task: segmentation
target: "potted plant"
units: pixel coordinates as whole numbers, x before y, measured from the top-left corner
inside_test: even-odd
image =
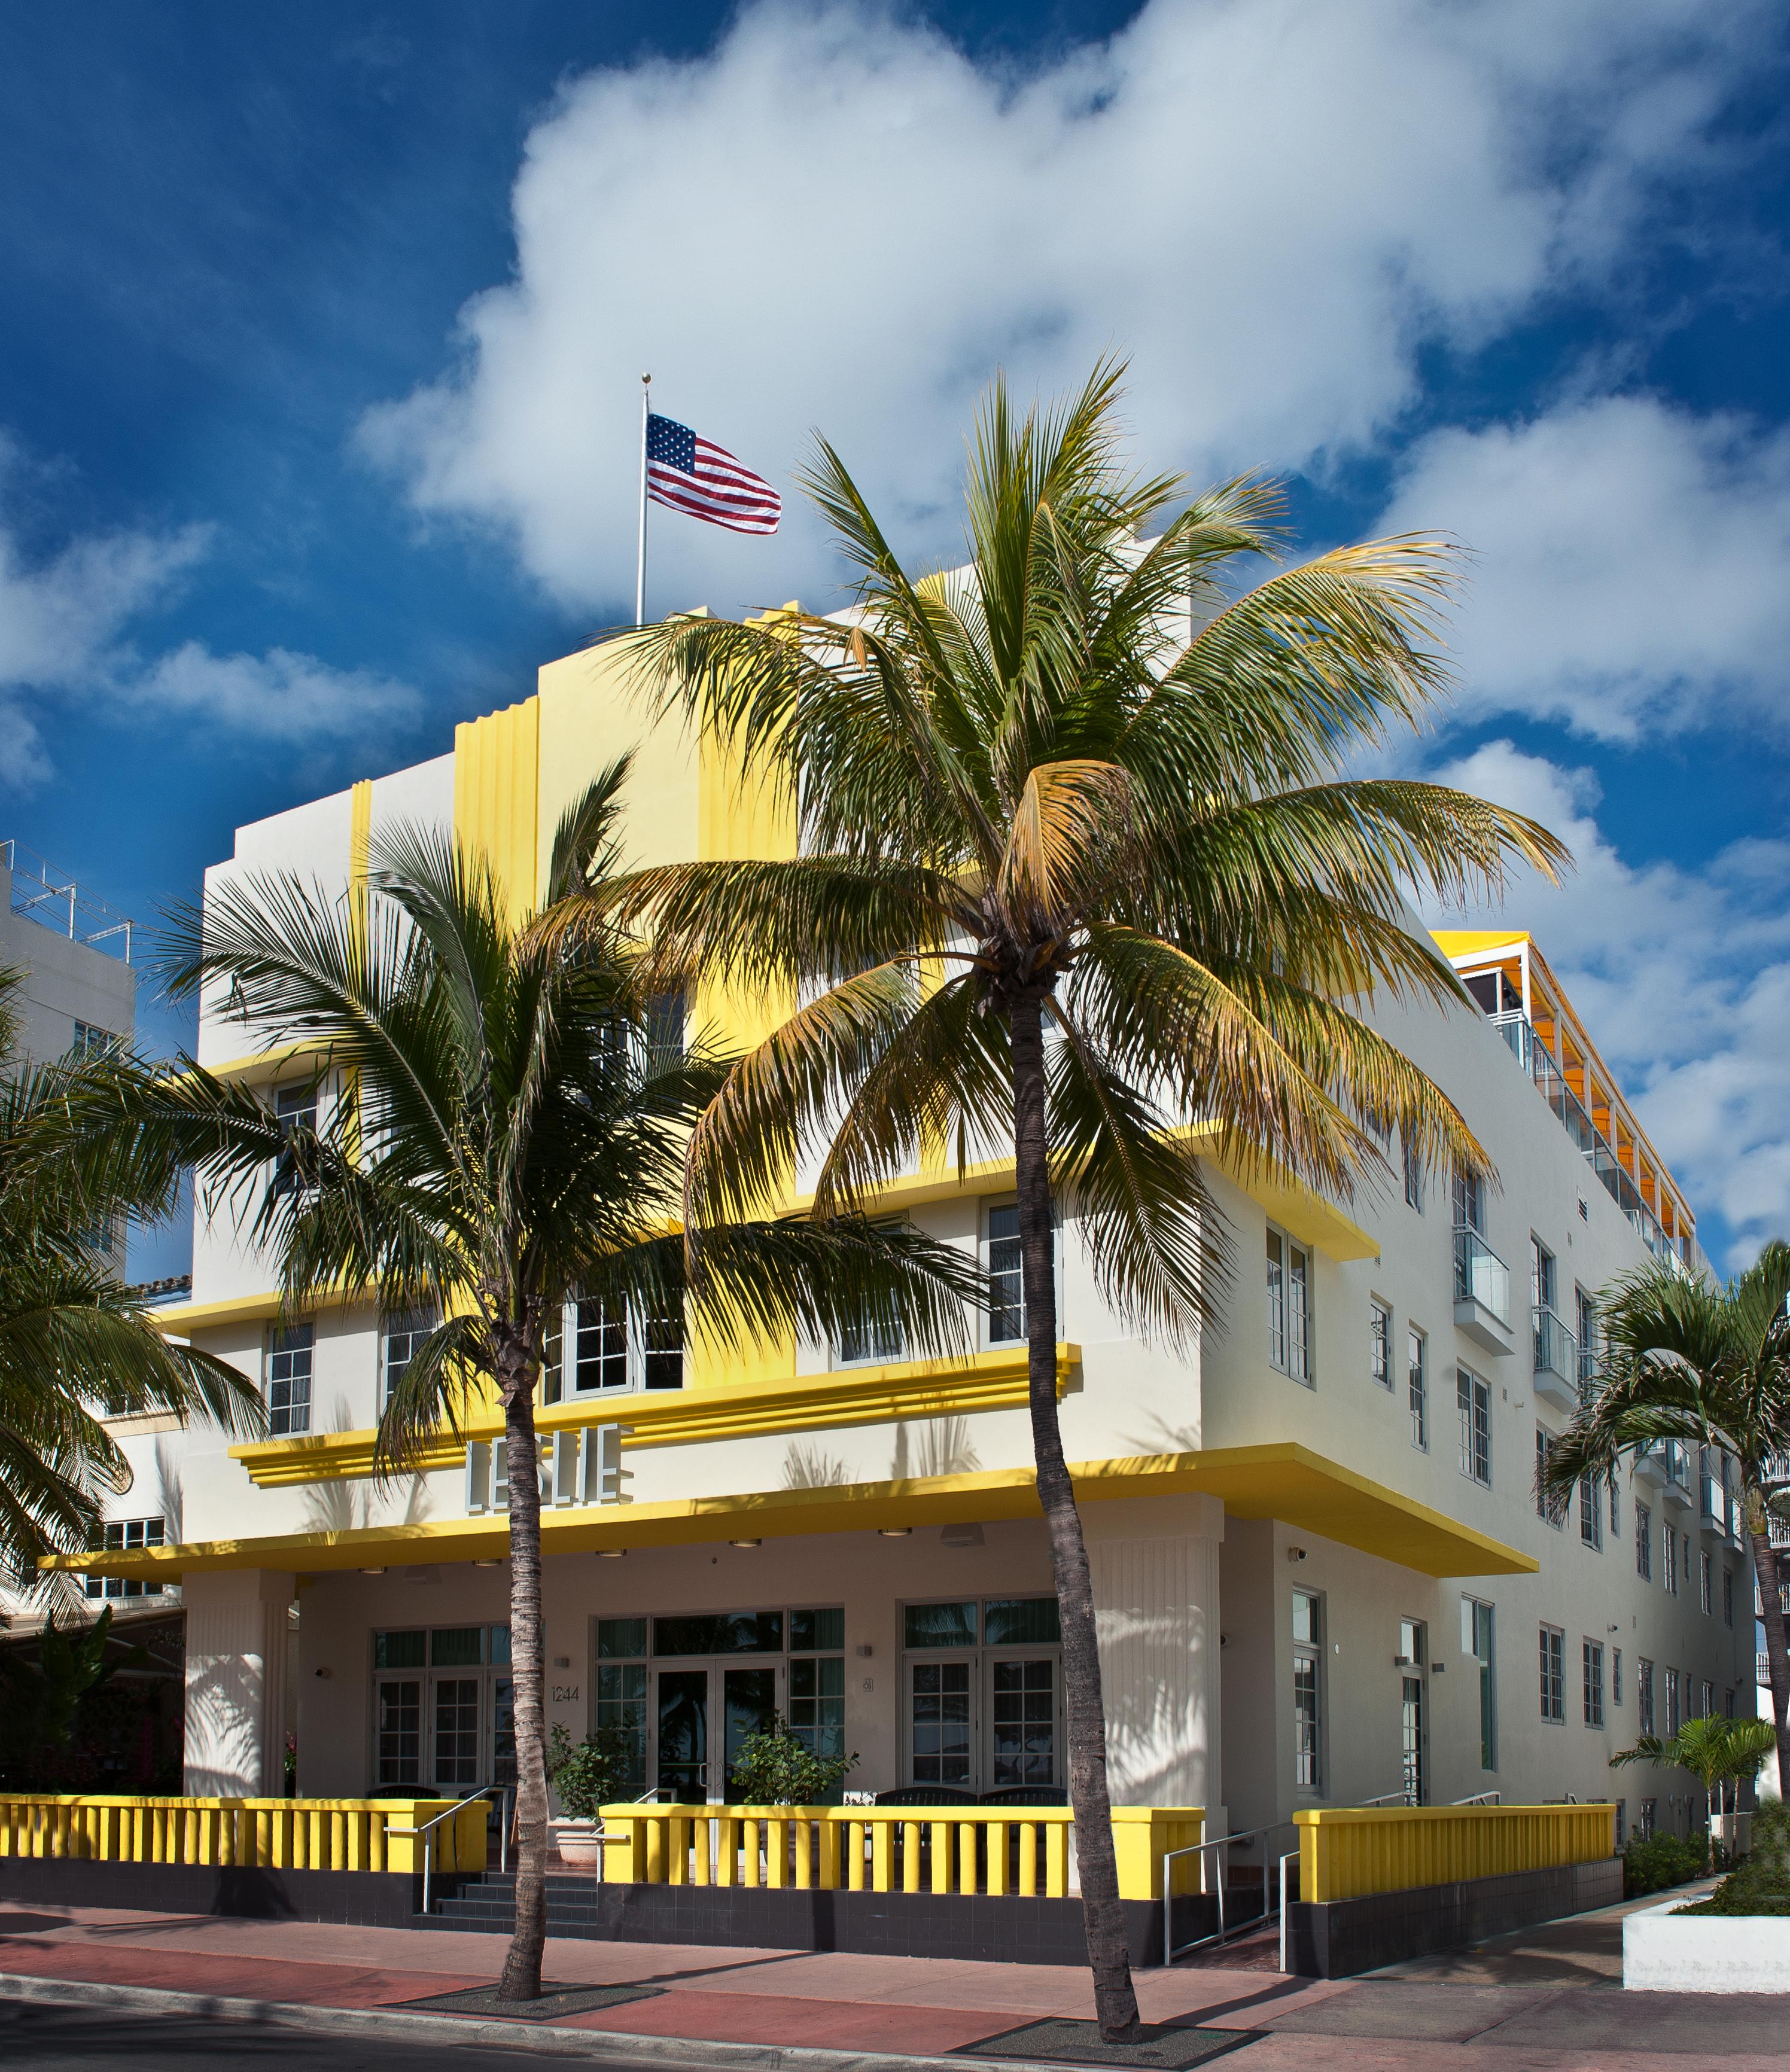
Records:
[[[844,1777],[857,1765],[858,1756],[820,1757],[813,1753],[804,1741],[792,1732],[780,1714],[773,1713],[769,1729],[743,1737],[732,1765],[732,1796],[742,1805],[814,1806],[824,1803],[841,1788]]]
[[[614,1799],[628,1776],[633,1752],[632,1737],[623,1729],[599,1726],[574,1747],[563,1725],[553,1725],[549,1738],[546,1773],[558,1794],[563,1816],[548,1823],[552,1844],[568,1868],[602,1868],[602,1807]]]

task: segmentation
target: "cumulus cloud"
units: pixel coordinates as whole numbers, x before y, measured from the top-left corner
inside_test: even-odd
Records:
[[[640,369],[652,368],[659,405],[780,476],[821,426],[915,550],[945,555],[956,542],[952,498],[966,408],[998,362],[1023,389],[1063,389],[1114,345],[1134,355],[1133,413],[1150,454],[1210,474],[1261,462],[1290,467],[1372,439],[1413,401],[1424,345],[1479,343],[1566,281],[1598,274],[1623,250],[1658,175],[1684,173],[1745,49],[1749,17],[1670,0],[1520,0],[1439,8],[1413,0],[1152,0],[1120,34],[1023,77],[974,65],[930,27],[853,0],[750,6],[710,56],[598,70],[570,84],[531,134],[513,196],[516,273],[462,310],[456,367],[363,423],[365,449],[405,480],[416,508],[507,528],[526,567],[561,600],[590,606],[625,594],[632,569]],[[809,521],[800,513],[772,548],[660,516],[665,564],[656,602],[811,594],[820,569]]]
[[[1730,1266],[1748,1258],[1764,1237],[1790,1227],[1790,1079],[1784,1074],[1784,1029],[1790,1020],[1790,841],[1747,838],[1733,842],[1697,870],[1663,861],[1638,866],[1626,861],[1597,824],[1601,790],[1595,776],[1492,742],[1434,775],[1541,819],[1570,843],[1578,861],[1575,877],[1558,889],[1529,878],[1514,886],[1499,913],[1472,915],[1467,925],[1512,925],[1532,931],[1641,1116],[1644,1126],[1697,1207],[1717,1210],[1733,1237]]]
[[[413,688],[364,670],[341,670],[311,656],[274,648],[263,656],[216,654],[195,640],[146,658],[131,636],[146,617],[170,602],[182,578],[202,561],[212,544],[210,528],[193,525],[164,532],[128,530],[76,538],[45,557],[29,558],[14,531],[0,521],[0,781],[23,786],[43,779],[51,770],[33,703],[44,693],[117,709],[147,708],[208,720],[240,738],[304,742],[363,735],[414,716],[422,702]],[[12,455],[0,441],[0,470]]]
[[[1724,415],[1697,416],[1648,397],[1607,397],[1561,406],[1524,422],[1434,433],[1410,450],[1381,528],[1393,532],[1448,527],[1474,551],[1473,574],[1455,624],[1463,717],[1516,711],[1600,738],[1623,740],[1706,724],[1722,713],[1767,713],[1781,730],[1790,629],[1790,435]]]

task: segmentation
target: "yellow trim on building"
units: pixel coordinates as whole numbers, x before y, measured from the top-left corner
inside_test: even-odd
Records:
[[[632,1449],[963,1415],[1024,1406],[1028,1396],[1027,1354],[1021,1348],[1003,1348],[965,1357],[890,1363],[760,1385],[734,1385],[582,1398],[539,1409],[536,1425],[545,1433],[623,1420],[633,1429],[622,1444]],[[377,1434],[368,1429],[237,1445],[228,1449],[258,1486],[282,1486],[370,1476]],[[468,1419],[459,1440],[444,1433],[422,1457],[424,1472],[458,1466],[467,1441],[493,1439],[504,1430],[501,1416],[486,1414]],[[1064,1342],[1057,1350],[1057,1388],[1061,1398],[1080,1359],[1080,1346]]]
[[[1437,1578],[1537,1572],[1535,1558],[1291,1441],[1261,1445],[1072,1463],[1078,1498],[1084,1503],[1163,1495],[1215,1495],[1237,1516],[1274,1519]],[[542,1552],[549,1556],[621,1548],[713,1544],[740,1536],[784,1537],[1039,1517],[1034,1470],[1023,1466],[974,1473],[596,1507],[542,1509]],[[309,1572],[501,1558],[508,1550],[508,1522],[500,1514],[168,1546],[162,1548],[48,1557],[39,1565],[94,1573],[165,1578],[186,1572],[253,1568]]]
[[[541,700],[537,696],[456,727],[454,756],[454,830],[457,842],[467,854],[487,856],[514,919],[531,910],[538,892],[537,857],[541,782],[540,741]]]

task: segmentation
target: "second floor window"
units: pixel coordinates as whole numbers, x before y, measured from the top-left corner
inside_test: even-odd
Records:
[[[1017,1203],[993,1206],[987,1211],[985,1269],[990,1285],[990,1307],[988,1329],[991,1345],[1018,1342],[1026,1338],[1023,1256]]]
[[[1403,1144],[1403,1171],[1405,1196],[1407,1204],[1421,1213],[1423,1207],[1423,1174],[1422,1162],[1415,1146],[1407,1137]]]
[[[1544,1626],[1540,1628],[1540,1716],[1548,1723],[1563,1723],[1565,1714],[1564,1692],[1564,1634],[1560,1630]]]
[[[1665,1700],[1665,1736],[1669,1739],[1678,1734],[1681,1724],[1679,1671],[1669,1666],[1664,1671]]]
[[[165,1519],[158,1517],[125,1520],[109,1520],[105,1523],[97,1544],[108,1552],[128,1552],[163,1546],[166,1536]],[[88,1598],[117,1600],[160,1595],[164,1589],[161,1581],[91,1575],[84,1578],[85,1593]]]
[[[1678,1531],[1673,1525],[1668,1523],[1662,1527],[1662,1563],[1664,1586],[1670,1594],[1678,1594]]]
[[[1272,1227],[1266,1234],[1266,1292],[1269,1363],[1298,1381],[1311,1380],[1311,1260],[1308,1251]]]
[[[432,1313],[421,1311],[388,1315],[384,1321],[381,1407],[389,1404],[395,1388],[409,1367],[414,1355],[434,1330],[436,1321]]]
[[[1579,1518],[1582,1543],[1600,1552],[1603,1542],[1601,1493],[1595,1478],[1587,1475],[1581,1478],[1579,1486]]]
[[[1635,1535],[1637,1574],[1644,1581],[1651,1581],[1652,1572],[1651,1526],[1652,1518],[1650,1507],[1638,1503],[1635,1506]]]
[[[274,1330],[270,1340],[266,1358],[266,1395],[270,1432],[274,1437],[308,1433],[311,1426],[315,1332],[311,1324],[295,1324]]]
[[[319,1108],[317,1085],[314,1083],[275,1090],[275,1115],[282,1139],[289,1139],[299,1132],[315,1136],[318,1124]],[[286,1193],[296,1190],[301,1183],[286,1153],[282,1153],[277,1163],[274,1181],[275,1191]]]
[[[1426,1342],[1424,1334],[1413,1327],[1408,1333],[1408,1385],[1412,1443],[1418,1449],[1428,1449],[1427,1408]]]
[[[1603,1645],[1587,1639],[1582,1643],[1583,1682],[1582,1709],[1583,1724],[1588,1728],[1600,1729],[1604,1725]]]
[[[1483,1183],[1479,1174],[1458,1169],[1454,1176],[1453,1195],[1454,1223],[1456,1228],[1471,1230],[1483,1236]]]
[[[1636,1668],[1636,1697],[1638,1730],[1644,1735],[1653,1735],[1656,1730],[1654,1663],[1647,1659],[1639,1658]]]
[[[671,1314],[649,1317],[636,1307],[619,1308],[596,1297],[572,1300],[549,1323],[545,1334],[542,1373],[542,1400],[549,1405],[577,1396],[681,1388],[684,1384],[685,1349],[681,1301],[674,1297]]]
[[[1370,1301],[1370,1376],[1376,1383],[1389,1389],[1392,1387],[1391,1349],[1393,1334],[1393,1314],[1389,1308],[1377,1301]]]
[[[1483,1486],[1490,1486],[1491,1444],[1489,1385],[1464,1368],[1458,1369],[1458,1401],[1459,1417],[1459,1463],[1461,1474]]]

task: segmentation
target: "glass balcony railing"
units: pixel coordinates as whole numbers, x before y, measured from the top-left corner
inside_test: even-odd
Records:
[[[1675,1243],[1644,1202],[1636,1183],[1566,1079],[1555,1060],[1520,1011],[1510,1011],[1490,1019],[1578,1148],[1589,1160],[1598,1178],[1654,1257],[1700,1276],[1710,1275],[1709,1263],[1694,1239],[1687,1236]]]
[[[1726,1529],[1728,1515],[1727,1493],[1722,1483],[1710,1474],[1705,1472],[1699,1475],[1699,1512],[1702,1519]]]
[[[1534,1371],[1537,1376],[1553,1375],[1568,1388],[1576,1391],[1581,1387],[1581,1370],[1578,1349],[1574,1334],[1567,1330],[1558,1317],[1549,1309],[1537,1305],[1532,1310],[1534,1342]]]
[[[1454,1231],[1455,1301],[1475,1301],[1508,1329],[1510,1324],[1510,1286],[1508,1268],[1475,1229],[1460,1225]]]
[[[1668,1482],[1688,1493],[1689,1490],[1689,1467],[1688,1449],[1683,1441],[1669,1438],[1664,1442],[1663,1454]]]

